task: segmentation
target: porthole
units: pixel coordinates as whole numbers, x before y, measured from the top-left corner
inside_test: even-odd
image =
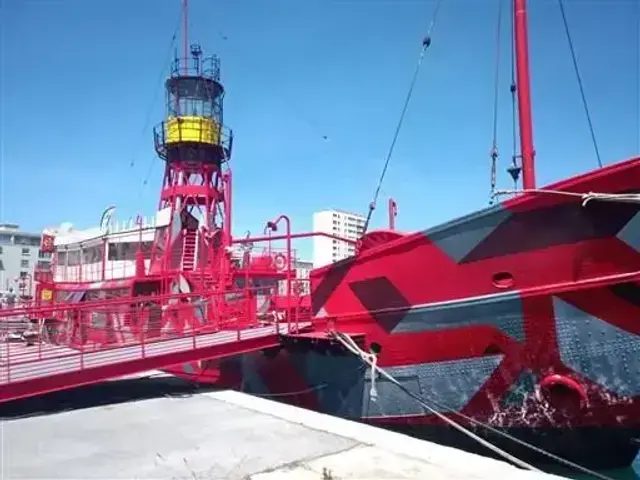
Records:
[[[499,272],[494,274],[492,278],[492,283],[494,287],[502,289],[512,288],[515,282],[513,275],[508,272]]]

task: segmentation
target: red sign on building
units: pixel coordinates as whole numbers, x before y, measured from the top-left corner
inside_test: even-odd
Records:
[[[40,251],[44,253],[53,253],[54,251],[54,236],[45,234],[43,234],[41,240],[41,242]]]

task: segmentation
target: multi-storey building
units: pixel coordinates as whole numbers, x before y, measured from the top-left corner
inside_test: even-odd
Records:
[[[313,268],[313,263],[307,261],[294,259],[293,264],[293,268],[295,271],[295,281],[293,282],[298,291],[298,295],[306,295],[310,294],[310,284],[309,282],[310,272]],[[286,280],[279,282],[278,290],[281,295],[286,294],[287,290]]]
[[[41,235],[20,230],[19,225],[4,223],[0,225],[0,293],[7,294],[11,292],[24,296],[33,296],[35,290],[34,279],[34,271],[35,267],[45,268],[51,261],[50,254],[40,252]]]
[[[313,231],[326,233],[339,236],[351,240],[358,240],[364,231],[364,227],[365,219],[362,215],[335,210],[327,210],[314,213],[313,218]],[[355,254],[355,245],[338,240],[325,237],[315,236],[313,242],[313,264],[315,268],[335,262]]]

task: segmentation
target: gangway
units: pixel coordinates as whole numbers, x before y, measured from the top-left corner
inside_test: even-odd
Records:
[[[241,309],[234,309],[232,318],[216,318],[214,323],[210,313],[203,319],[202,299],[195,305],[178,298],[147,299],[144,306],[132,305],[132,298],[125,301],[89,302],[72,305],[66,304],[42,309],[26,308],[0,312],[0,403],[99,382],[151,370],[157,370],[185,363],[217,359],[279,346],[284,337],[309,330],[312,323],[277,321],[284,315],[273,315],[269,321],[243,317]],[[17,336],[5,326],[27,323],[32,325],[20,335],[23,341],[11,342]],[[150,303],[163,304],[161,322],[149,321],[158,317],[148,313]],[[171,322],[177,319],[183,324],[179,332]],[[20,318],[28,318],[26,322],[15,322]]]

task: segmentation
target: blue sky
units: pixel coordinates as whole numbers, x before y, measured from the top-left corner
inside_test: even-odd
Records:
[[[365,212],[374,190],[434,6],[435,1],[371,0],[191,0],[190,38],[222,56],[223,80],[226,86],[225,121],[236,132],[232,164],[235,178],[234,231],[260,233],[265,221],[284,211],[291,215],[295,231],[309,230],[313,211],[330,207]],[[16,222],[33,231],[68,220],[79,227],[95,226],[104,207],[116,203],[119,219],[155,211],[163,164],[154,158],[151,127],[162,120],[165,102],[158,78],[167,71],[169,42],[179,19],[179,0],[0,0],[2,184],[2,220]],[[491,146],[497,0],[443,0],[441,11],[384,186],[373,226],[384,226],[386,197],[393,196],[399,204],[398,227],[407,230],[421,229],[487,205],[489,188],[489,150]],[[606,164],[631,157],[640,151],[639,96],[639,1],[630,0],[564,0],[603,160]],[[556,0],[529,1],[531,60],[538,184],[542,184],[597,167]],[[511,107],[509,89],[508,0],[505,0],[499,122],[499,186],[511,187],[505,170],[511,157]]]

